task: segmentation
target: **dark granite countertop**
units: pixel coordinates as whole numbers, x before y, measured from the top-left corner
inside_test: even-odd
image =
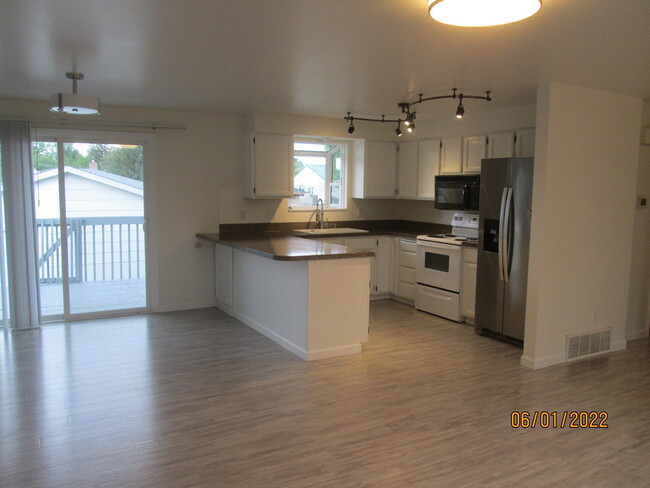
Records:
[[[319,239],[349,237],[380,236],[385,235],[413,239],[418,235],[430,233],[449,233],[452,228],[447,225],[395,220],[390,221],[344,221],[332,223],[338,227],[368,230],[363,233],[331,233],[314,235],[294,232],[307,226],[303,223],[221,224],[219,233],[197,233],[195,237],[226,245],[272,259],[289,261],[300,260],[354,258],[357,257],[370,257],[375,254],[370,251],[361,251],[351,250],[344,246],[320,241]]]
[[[271,259],[283,261],[317,260],[368,257],[374,256],[373,251],[363,251],[351,250],[347,247],[311,239],[305,239],[289,236],[273,236],[263,235],[244,237],[231,237],[221,238],[219,234],[209,233],[197,233],[197,237],[255,254]]]

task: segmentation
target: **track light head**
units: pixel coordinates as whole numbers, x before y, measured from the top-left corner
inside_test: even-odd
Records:
[[[463,118],[464,114],[464,107],[461,101],[458,106],[456,112],[456,118],[460,119]]]
[[[402,132],[400,127],[400,123],[398,121],[398,125],[395,131],[396,135],[399,137],[403,136],[402,135]]]
[[[353,124],[354,117],[350,115],[350,112],[348,112],[347,115],[346,120],[349,120],[350,122],[348,129],[348,133],[350,134],[354,133],[355,129],[355,128]]]

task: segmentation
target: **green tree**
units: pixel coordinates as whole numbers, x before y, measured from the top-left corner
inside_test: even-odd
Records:
[[[87,168],[89,162],[91,158],[89,155],[84,156],[76,149],[72,143],[66,143],[63,145],[64,159],[64,165],[77,168]]]
[[[100,170],[102,161],[107,154],[110,150],[110,146],[103,144],[95,144],[91,145],[88,151],[90,158],[98,163]]]
[[[100,163],[100,169],[114,174],[123,176],[141,181],[143,180],[143,154],[141,146],[130,148],[111,148],[107,153]]]
[[[46,142],[32,142],[32,162],[34,169],[38,172],[46,171],[50,169],[57,168],[58,164],[58,160],[57,147],[56,143]]]

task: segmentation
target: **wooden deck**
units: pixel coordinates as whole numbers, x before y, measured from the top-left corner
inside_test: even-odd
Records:
[[[217,309],[208,309],[46,325],[40,330],[0,335],[0,487],[133,488],[241,487],[250,488],[322,488],[643,487],[650,481],[650,351],[648,338],[629,342],[627,350],[535,372],[519,365],[521,348],[475,335],[471,327],[442,320],[393,301],[372,301],[370,339],[363,354],[305,362]],[[607,429],[511,428],[511,411],[607,411]]]
[[[101,311],[141,308],[146,307],[146,286],[144,278],[140,279],[107,281],[92,281],[70,284],[70,293],[71,313],[89,313]],[[41,312],[43,316],[61,315],[63,311],[63,289],[62,284],[42,284],[40,288],[41,302]]]

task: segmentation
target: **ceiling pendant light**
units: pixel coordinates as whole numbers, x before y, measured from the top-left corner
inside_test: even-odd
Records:
[[[80,95],[77,92],[77,81],[84,79],[84,74],[75,72],[67,72],[65,78],[72,79],[73,87],[71,94],[59,93],[51,95],[51,111],[53,112],[70,114],[87,115],[99,114],[100,110],[99,98],[94,96]]]
[[[430,16],[439,22],[455,26],[474,27],[501,25],[522,20],[535,14],[542,7],[542,0],[428,0],[428,8]]]

